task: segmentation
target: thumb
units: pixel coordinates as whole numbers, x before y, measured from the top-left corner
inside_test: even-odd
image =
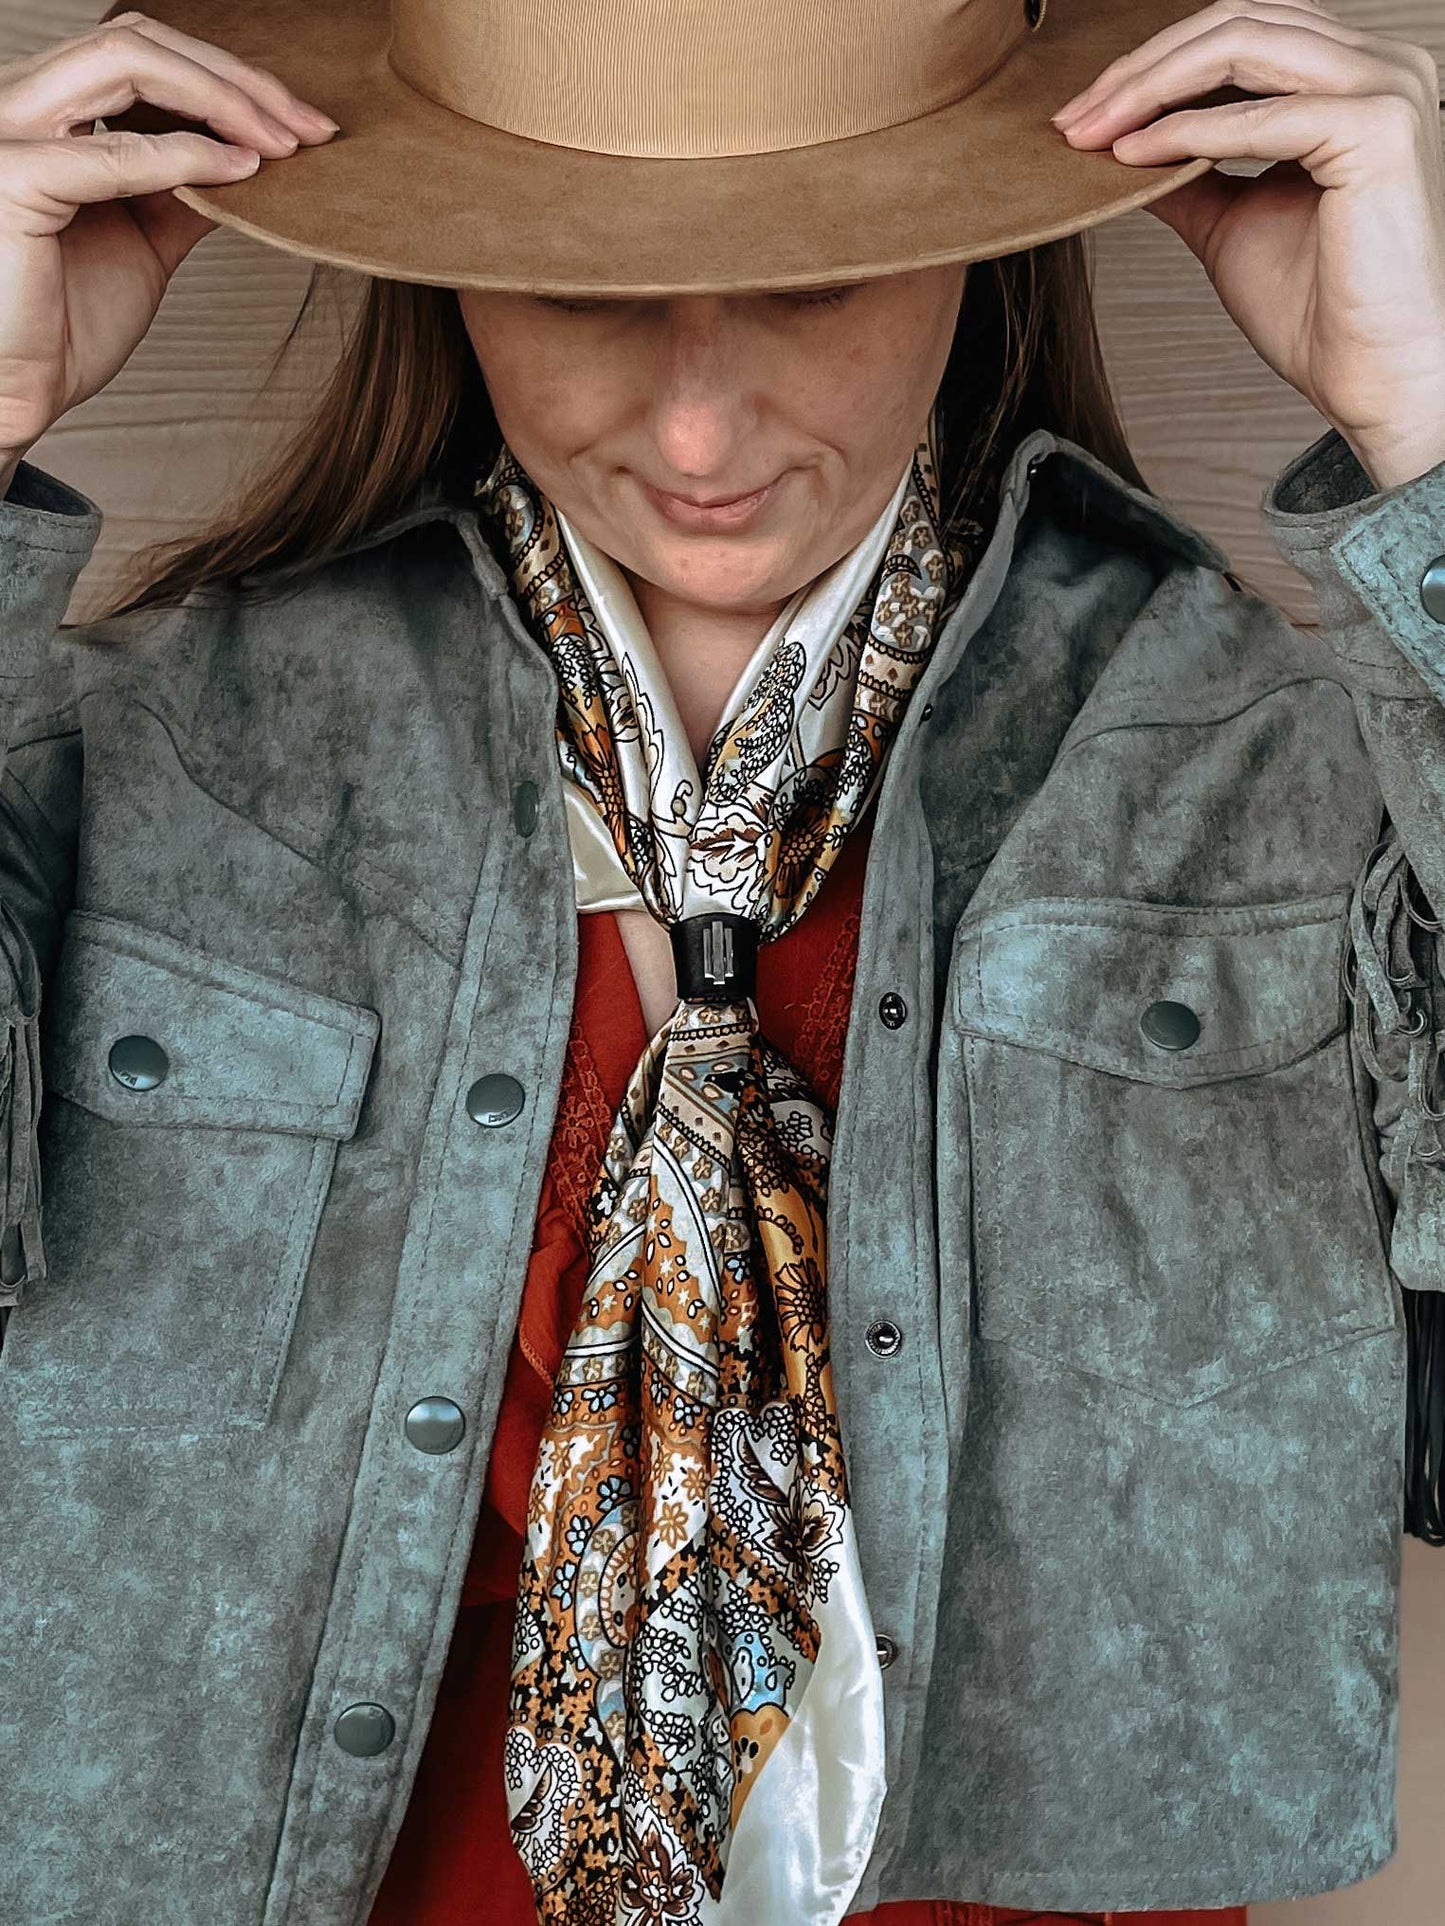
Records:
[[[1219,219],[1233,206],[1239,195],[1253,185],[1251,178],[1226,175],[1215,169],[1146,204],[1146,210],[1175,231],[1197,257],[1203,260],[1209,236]]]
[[[151,247],[169,279],[199,240],[216,228],[218,223],[198,212],[179,199],[176,193],[168,189],[130,197],[124,204]]]

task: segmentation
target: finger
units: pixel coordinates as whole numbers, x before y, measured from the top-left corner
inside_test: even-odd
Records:
[[[1314,31],[1250,18],[1230,21],[1183,45],[1125,83],[1063,129],[1067,139],[1093,145],[1106,143],[1119,133],[1154,119],[1163,109],[1228,84],[1259,95],[1330,94],[1338,97],[1395,94],[1408,100],[1419,113],[1429,104],[1421,68],[1375,51],[1373,46],[1352,46]]]
[[[1183,110],[1121,137],[1112,144],[1115,158],[1133,165],[1155,165],[1182,158],[1241,159],[1300,162],[1319,186],[1343,185],[1356,158],[1365,154],[1376,173],[1397,160],[1403,172],[1418,167],[1426,135],[1425,124],[1412,104],[1396,93],[1344,99],[1337,95],[1297,94],[1202,110]]]
[[[177,131],[158,135],[113,130],[91,136],[16,143],[5,154],[4,197],[0,204],[0,229],[32,236],[56,233],[67,225],[78,207],[186,185],[216,185],[254,173],[262,158],[257,150],[225,145],[204,135]]]
[[[144,15],[136,13],[125,16],[135,30],[205,66],[250,92],[268,112],[295,130],[302,140],[327,138],[339,131],[338,123],[318,107],[297,97],[271,70],[245,62],[231,52]]]
[[[1105,67],[1089,86],[1063,104],[1056,117],[1078,121],[1118,87],[1129,83],[1157,62],[1222,25],[1253,17],[1284,25],[1308,25],[1312,31],[1348,46],[1360,44],[1369,37],[1306,0],[1218,0],[1213,4],[1163,30]]]
[[[211,125],[219,135],[256,148],[273,158],[296,151],[297,136],[236,84],[127,27],[99,35],[55,60],[40,65],[0,94],[0,139],[41,140],[68,134],[77,123],[115,116],[141,99]]]

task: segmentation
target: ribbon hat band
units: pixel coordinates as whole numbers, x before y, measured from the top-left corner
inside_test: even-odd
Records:
[[[414,90],[468,118],[525,138],[589,152],[638,157],[697,158],[736,156],[802,148],[909,122],[968,96],[996,71],[1044,18],[1044,0],[911,0],[903,14],[895,0],[631,0],[534,0],[524,9],[508,0],[392,0],[390,68]]]

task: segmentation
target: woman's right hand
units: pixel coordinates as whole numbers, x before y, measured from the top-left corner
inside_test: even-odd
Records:
[[[0,499],[7,492],[20,458],[60,416],[104,387],[142,341],[175,268],[215,224],[174,197],[172,187],[222,184],[255,173],[262,157],[277,158],[333,137],[336,125],[265,70],[136,12],[126,12],[24,60],[0,65]],[[140,99],[210,126],[221,139],[186,130],[159,134],[94,130],[95,120],[121,113]]]

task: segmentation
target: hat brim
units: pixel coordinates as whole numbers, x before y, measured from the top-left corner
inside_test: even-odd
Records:
[[[717,159],[642,159],[585,152],[511,135],[441,107],[406,85],[388,65],[389,0],[149,0],[150,16],[266,68],[341,125],[332,141],[262,163],[256,175],[227,186],[177,189],[179,199],[210,218],[293,254],[400,281],[587,297],[627,297],[822,286],[1011,253],[1107,222],[1210,170],[1207,158],[1153,168],[1125,166],[1108,151],[1075,152],[1048,117],[1114,60],[1199,9],[1194,0],[1051,0],[1043,22],[988,81],[962,100],[899,126],[800,149]],[[106,125],[160,128],[195,124],[143,103]]]

